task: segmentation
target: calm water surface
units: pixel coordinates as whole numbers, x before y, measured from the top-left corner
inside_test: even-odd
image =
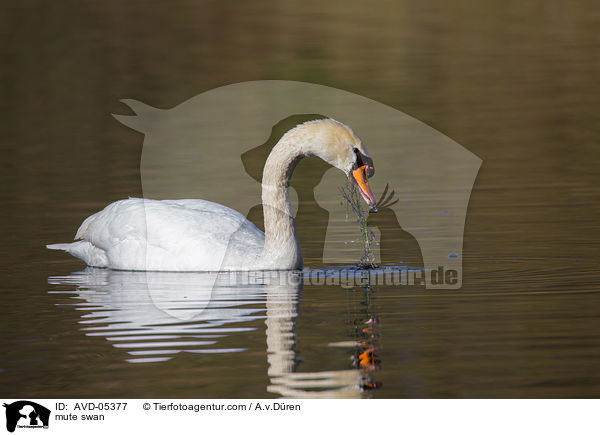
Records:
[[[444,2],[407,2],[370,8],[359,2],[345,2],[343,8],[319,5],[245,5],[180,3],[168,9],[138,1],[112,7],[98,1],[68,6],[39,2],[38,9],[4,6],[0,16],[3,96],[0,102],[3,136],[0,140],[0,258],[2,315],[0,322],[0,397],[397,397],[599,397],[600,391],[599,187],[599,84],[600,13],[594,3],[581,1],[569,6],[502,2],[449,8]],[[297,273],[259,276],[252,282],[241,282],[235,274],[128,273],[84,268],[80,261],[45,249],[44,244],[70,240],[83,219],[116,199],[140,195],[139,166],[142,137],[114,121],[109,113],[126,113],[118,99],[133,97],[159,107],[172,107],[203,91],[229,83],[272,78],[314,82],[348,90],[391,105],[444,132],[484,160],[471,197],[465,230],[463,287],[459,290],[426,290],[418,286],[378,285],[314,285]],[[311,213],[297,217],[303,245],[308,253],[322,240],[310,230]],[[308,186],[321,168],[308,166],[295,182]],[[419,257],[396,249],[398,264],[419,265]],[[317,257],[307,255],[305,273],[322,266]],[[387,241],[393,246],[403,245],[401,233]]]

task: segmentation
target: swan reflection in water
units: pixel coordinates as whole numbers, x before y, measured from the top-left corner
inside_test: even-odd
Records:
[[[376,337],[373,331],[378,322],[376,317],[357,319],[356,324],[362,340],[330,344],[336,346],[348,346],[355,350],[354,369],[313,372],[296,372],[295,330],[299,299],[303,281],[301,271],[255,272],[177,273],[169,272],[131,272],[92,268],[87,268],[69,275],[49,278],[49,285],[75,286],[75,290],[52,290],[51,293],[73,293],[77,301],[74,305],[83,312],[79,323],[86,336],[102,336],[112,345],[126,352],[128,363],[149,363],[166,362],[180,353],[221,353],[244,352],[247,348],[232,348],[220,345],[220,340],[233,334],[256,330],[248,324],[257,319],[265,319],[269,385],[266,391],[286,397],[300,398],[319,397],[362,397],[368,390],[380,386],[371,379],[370,373],[378,368],[374,345],[368,337]]]

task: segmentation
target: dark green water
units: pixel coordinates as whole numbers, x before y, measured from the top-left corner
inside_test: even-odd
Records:
[[[356,397],[596,397],[600,396],[599,181],[600,13],[595,2],[487,2],[479,4],[422,1],[372,4],[362,2],[306,3],[169,2],[44,2],[4,3],[0,8],[0,202],[0,294],[3,309],[0,324],[0,397],[276,397],[321,392]],[[133,97],[157,107],[170,108],[199,93],[225,84],[264,79],[281,79],[319,83],[363,95],[406,112],[459,142],[484,160],[470,200],[465,230],[462,289],[447,291],[384,285],[371,287],[259,284],[219,286],[208,302],[203,277],[141,276],[105,271],[86,271],[78,260],[44,249],[46,243],[70,240],[83,219],[116,199],[142,195],[139,170],[142,136],[114,121],[110,113],[128,113],[118,100]],[[308,253],[320,240],[309,231],[313,215],[298,216],[299,228]],[[358,355],[373,348],[375,361],[360,367]],[[310,185],[314,168],[308,168],[296,183]],[[186,318],[200,308],[206,317]],[[379,320],[372,330],[365,330],[369,319]],[[305,267],[320,265],[309,255]]]

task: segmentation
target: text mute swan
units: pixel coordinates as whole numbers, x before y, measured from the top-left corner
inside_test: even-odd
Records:
[[[46,245],[50,249],[64,250],[91,266],[125,270],[170,271],[272,270],[302,269],[302,256],[289,197],[289,184],[293,170],[302,158],[316,156],[343,171],[357,186],[360,193],[370,207],[375,208],[375,199],[367,181],[374,173],[373,162],[361,141],[348,126],[332,119],[322,119],[301,124],[288,131],[273,148],[264,166],[262,186],[265,234],[237,211],[216,203],[199,199],[159,200],[131,198],[115,202],[85,220],[78,230],[73,243]]]

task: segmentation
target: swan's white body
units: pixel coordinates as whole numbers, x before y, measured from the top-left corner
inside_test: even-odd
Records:
[[[129,270],[175,271],[224,270],[241,270],[251,268],[252,264],[242,264],[248,260],[258,260],[264,245],[265,234],[238,212],[220,204],[199,199],[168,200],[162,201],[148,199],[130,198],[110,204],[101,211],[87,218],[78,230],[76,237],[79,241],[69,244],[49,245],[54,249],[64,249],[84,261],[90,266]]]
[[[326,119],[302,124],[287,132],[273,149],[266,162],[263,174],[262,195],[266,232],[264,233],[237,211],[216,203],[199,199],[159,200],[132,198],[115,202],[85,220],[78,230],[73,243],[47,245],[49,249],[63,250],[84,261],[90,266],[127,270],[166,271],[193,271],[302,269],[302,256],[290,202],[288,188],[292,172],[301,158],[314,155],[341,169],[348,175],[363,160],[371,160],[361,142],[349,127],[330,119]]]

